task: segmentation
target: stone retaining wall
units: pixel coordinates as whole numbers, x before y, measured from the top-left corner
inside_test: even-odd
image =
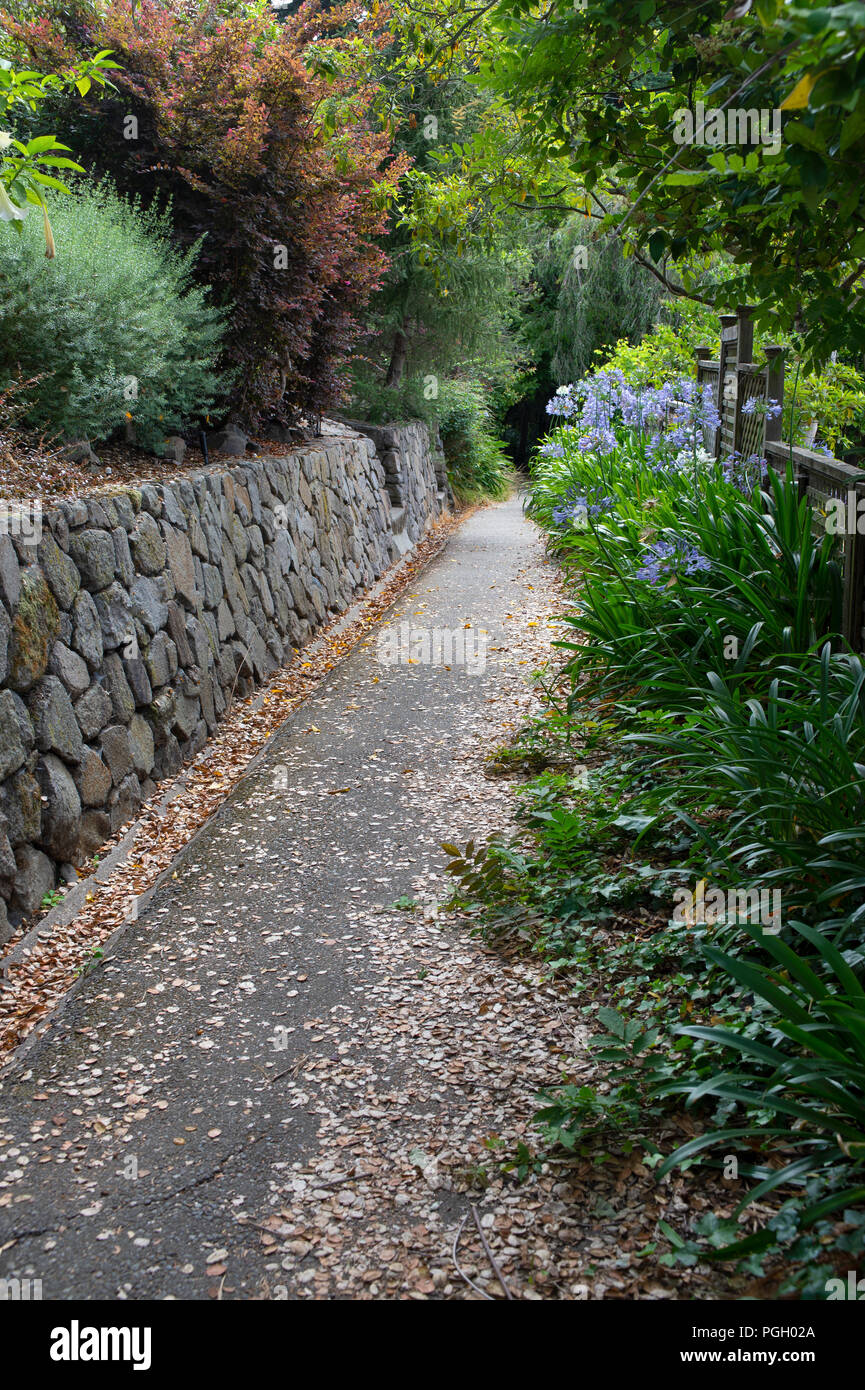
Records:
[[[149,483],[60,504],[42,517],[39,545],[8,523],[0,539],[0,945],[13,925],[38,910],[46,893],[133,817],[158,780],[172,775],[202,748],[234,695],[243,696],[293,655],[320,625],[372,585],[407,546],[417,540],[446,504],[446,486],[423,424],[384,427],[370,436],[326,421],[324,436],[280,456],[212,466],[165,484]]]
[[[362,433],[373,442],[384,467],[388,494],[395,509],[405,512],[405,530],[410,543],[415,543],[421,533],[425,517],[429,512],[433,496],[438,493],[452,501],[447,478],[444,453],[436,439],[431,450],[428,428],[423,422],[410,422],[406,424],[377,426],[352,420],[346,422],[351,428]]]

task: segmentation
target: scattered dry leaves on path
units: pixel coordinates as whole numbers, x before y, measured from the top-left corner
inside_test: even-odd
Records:
[[[103,883],[92,881],[85,907],[67,927],[54,926],[19,960],[8,959],[30,923],[7,943],[7,960],[0,959],[0,1064],[59,1002],[95,950],[135,915],[137,898],[149,890],[181,849],[214,812],[279,725],[289,717],[440,550],[460,519],[448,516],[436,523],[421,541],[407,562],[397,566],[374,596],[364,599],[345,627],[345,615],[334,618],[290,666],[281,668],[253,695],[235,704],[212,739],[181,775],[180,784],[168,807],[161,807],[170,781],[163,782],[136,819],[135,839],[126,861]],[[129,830],[125,826],[100,852],[105,858]]]

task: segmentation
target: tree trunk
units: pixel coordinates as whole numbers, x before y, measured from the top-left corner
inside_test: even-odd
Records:
[[[395,387],[399,385],[402,379],[406,364],[408,348],[408,339],[402,330],[398,329],[395,333],[390,364],[385,381],[385,387]]]

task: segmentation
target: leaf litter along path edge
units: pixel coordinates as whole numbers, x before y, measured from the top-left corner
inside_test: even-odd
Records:
[[[101,847],[98,871],[72,888],[81,905],[73,911],[65,900],[39,920],[24,923],[0,953],[0,1077],[17,1049],[43,1024],[93,961],[92,952],[110,947],[116,933],[123,930],[174,859],[244,775],[273,733],[306,699],[400,593],[444,546],[450,533],[470,511],[441,518],[405,559],[391,567],[370,593],[332,620],[297,653],[297,661],[278,670],[250,696],[235,703],[203,750],[173,779],[165,779],[134,819]]]
[[[718,1279],[693,1270],[662,1270],[637,1256],[662,1216],[678,1227],[688,1209],[714,1203],[704,1179],[656,1182],[634,1156],[538,1173],[520,1186],[495,1163],[528,1137],[538,1089],[558,1081],[563,1061],[589,1081],[594,1072],[565,989],[540,979],[537,961],[503,959],[430,906],[450,893],[440,841],[478,837],[509,823],[514,789],[484,776],[484,753],[515,732],[536,705],[528,674],[549,657],[549,618],[561,598],[540,537],[513,500],[473,514],[388,615],[387,622],[449,629],[467,622],[488,632],[487,671],[377,665],[372,631],[271,737],[266,752],[197,836],[103,967],[84,981],[46,1032],[0,1085],[0,1276],[42,1278],[45,1298],[448,1298],[718,1297]],[[395,907],[411,900],[427,904],[426,912]]]

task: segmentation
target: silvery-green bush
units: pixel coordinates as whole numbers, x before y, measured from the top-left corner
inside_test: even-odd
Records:
[[[0,390],[14,379],[42,377],[28,392],[26,423],[51,435],[71,439],[103,440],[131,420],[138,444],[158,451],[167,436],[216,407],[227,385],[217,366],[226,311],[210,303],[207,291],[191,283],[197,247],[184,253],[171,244],[166,212],[125,201],[107,185],[76,181],[71,196],[56,198],[50,211],[58,254],[54,260],[45,259],[41,216],[32,208],[19,236],[6,237],[0,266]]]

